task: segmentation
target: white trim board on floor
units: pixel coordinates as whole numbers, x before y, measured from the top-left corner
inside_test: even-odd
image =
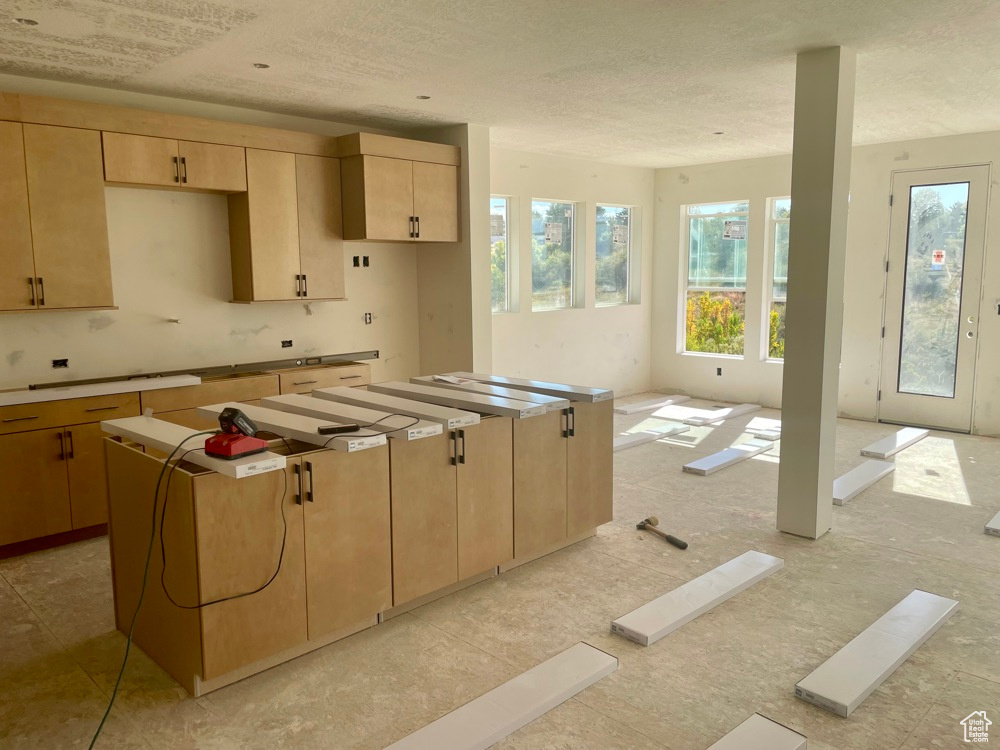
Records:
[[[706,476],[765,452],[773,449],[773,443],[759,440],[751,440],[723,450],[711,455],[698,459],[683,466],[683,472]]]
[[[751,550],[684,584],[611,622],[611,631],[644,646],[652,644],[708,611],[783,568],[783,559]]]
[[[930,430],[917,428],[904,428],[891,435],[876,442],[862,449],[860,455],[880,459],[885,459],[903,450],[928,436]]]
[[[667,437],[688,432],[691,428],[682,424],[672,424],[661,430],[648,430],[617,436],[613,439],[613,451],[615,452],[658,440]]]
[[[834,481],[833,490],[833,504],[838,505],[843,505],[887,475],[893,472],[895,468],[895,463],[876,460],[868,460],[855,467]]]
[[[662,396],[655,399],[621,405],[614,408],[614,413],[628,415],[645,411],[649,411],[671,405],[685,402],[690,400],[690,396],[676,395],[670,396]]]
[[[759,714],[754,714],[707,749],[709,750],[807,750],[807,738],[783,725],[773,721]]]
[[[1000,511],[991,521],[986,524],[985,529],[985,533],[991,535],[1000,536]]]
[[[720,422],[760,410],[762,406],[755,404],[745,403],[727,408],[715,410],[706,410],[704,415],[694,415],[684,420],[685,424],[697,426],[703,426]]]
[[[618,666],[617,658],[584,643],[579,643],[392,744],[385,750],[485,750],[616,670]]]
[[[773,442],[780,440],[781,436],[780,429],[765,429],[752,429],[748,431],[751,436],[756,439],[767,440]]]
[[[795,686],[795,696],[843,717],[848,716],[953,615],[959,605],[957,601],[919,590],[914,590],[886,613]]]

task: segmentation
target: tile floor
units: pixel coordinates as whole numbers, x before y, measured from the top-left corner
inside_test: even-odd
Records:
[[[805,734],[812,750],[964,748],[959,720],[981,709],[1000,724],[1000,538],[985,536],[983,526],[1000,508],[1000,440],[937,433],[896,457],[897,471],[834,513],[834,529],[817,543],[784,535],[773,530],[779,444],[769,453],[708,477],[683,474],[681,465],[745,439],[748,422],[781,418],[768,410],[618,453],[615,458],[615,518],[596,537],[389,621],[380,626],[195,700],[137,649],[98,748],[307,748],[377,750],[581,639],[620,657],[620,670],[498,744],[504,750],[703,750],[756,710]],[[120,663],[125,638],[114,630],[107,541],[98,539],[0,562],[0,748],[86,748],[105,706]],[[962,610],[846,720],[794,699],[792,685],[915,587],[960,599]],[[784,570],[647,649],[610,635],[609,620],[751,548],[785,558]],[[842,419],[838,432],[838,475],[860,462],[859,449],[896,428]],[[691,542],[684,553],[633,527],[650,513],[660,516],[661,527]],[[636,426],[650,415],[617,417],[619,432]]]

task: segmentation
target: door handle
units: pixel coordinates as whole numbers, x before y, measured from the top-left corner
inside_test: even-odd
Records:
[[[173,157],[174,173],[175,171],[174,178],[175,183],[180,183],[180,176],[179,159],[176,155]]]
[[[567,422],[568,430],[569,437],[575,437],[575,407],[569,407],[568,412],[568,418]]]
[[[310,502],[314,502],[314,494],[313,473],[312,462],[305,462],[305,469],[309,477],[309,488],[306,494],[306,500]]]
[[[60,443],[60,447],[59,460],[66,460],[64,432],[60,431],[57,436]]]
[[[182,175],[181,182],[185,184],[188,182],[187,172],[186,165],[186,157],[181,157],[181,171]]]
[[[461,441],[461,453],[457,455],[459,455],[458,462],[465,465],[466,461],[465,446],[466,448],[465,439],[465,434],[464,429],[457,430],[458,437]],[[457,441],[456,442],[456,453],[458,448]]]
[[[74,459],[75,455],[74,445],[72,431],[68,430],[66,432],[69,447],[68,454],[68,459]]]
[[[456,431],[449,431],[450,464],[454,466],[457,465],[457,442]]]
[[[297,505],[302,505],[302,476],[300,464],[297,463],[293,465],[293,473],[297,481],[298,489],[294,496],[294,500]]]
[[[416,238],[420,238],[420,220],[419,216],[415,216],[416,232]]]
[[[30,277],[29,276],[28,280],[30,292],[30,303],[33,308],[36,304],[35,285],[34,278]]]
[[[296,284],[296,297],[302,297],[301,284],[301,274],[295,274]]]
[[[562,410],[561,415],[561,423],[562,435],[565,439],[569,437],[569,409],[567,408]]]
[[[409,215],[409,238],[415,238],[415,230],[414,217]]]
[[[42,277],[37,277],[37,283],[39,291],[39,306],[45,306],[45,301],[44,282]]]
[[[308,284],[307,275],[303,273],[302,277],[303,283],[303,297],[308,297]]]

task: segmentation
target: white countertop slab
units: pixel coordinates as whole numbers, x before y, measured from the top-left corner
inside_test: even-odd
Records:
[[[0,392],[0,406],[6,406],[127,393],[195,385],[202,383],[201,377],[190,375],[128,379],[117,381],[62,387],[47,388],[31,390],[27,389],[14,391]]]
[[[261,399],[261,406],[323,420],[327,423],[334,422],[338,423],[353,422],[360,425],[368,425],[373,429],[383,432],[390,439],[409,441],[443,434],[443,428],[440,423],[432,422],[413,417],[393,415],[389,413],[299,394],[278,395]]]

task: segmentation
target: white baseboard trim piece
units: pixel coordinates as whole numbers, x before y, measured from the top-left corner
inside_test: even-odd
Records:
[[[683,472],[706,476],[765,452],[773,449],[773,443],[759,440],[751,440],[692,462],[683,466]]]
[[[749,430],[749,434],[756,439],[771,441],[772,442],[780,440],[781,434],[780,430],[772,429],[757,429],[753,430]]]
[[[754,714],[711,746],[708,750],[807,750],[807,738],[792,730],[759,714]]]
[[[860,455],[880,459],[885,459],[920,441],[929,434],[929,430],[917,428],[904,428],[890,436],[880,440],[862,449]]]
[[[706,413],[692,416],[684,420],[685,424],[696,426],[703,426],[723,421],[739,416],[758,411],[761,409],[761,405],[746,403],[723,409],[713,410],[704,410]]]
[[[614,413],[627,415],[647,411],[651,411],[663,407],[691,400],[689,396],[677,395],[672,395],[645,401],[626,404],[614,407]]]
[[[644,646],[650,645],[720,604],[783,568],[783,559],[751,550],[684,584],[611,622],[611,631]]]
[[[1000,513],[998,513],[991,521],[986,524],[985,529],[985,533],[991,535],[1000,536]]]
[[[485,750],[616,670],[618,666],[617,658],[584,643],[579,643],[392,744],[385,750]]]
[[[663,438],[687,432],[691,429],[687,426],[682,424],[675,424],[669,426],[662,430],[648,430],[624,435],[616,436],[613,441],[613,451],[615,452],[643,444],[655,441]]]
[[[843,717],[849,715],[953,615],[960,605],[957,601],[919,590],[914,590],[885,614],[795,686],[795,696]]]
[[[895,463],[876,460],[868,460],[855,467],[834,481],[833,490],[833,504],[838,505],[843,505],[887,475],[893,472],[895,468]]]

